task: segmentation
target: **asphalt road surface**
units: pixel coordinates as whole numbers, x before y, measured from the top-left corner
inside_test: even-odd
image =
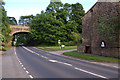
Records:
[[[31,47],[27,47],[21,46],[23,47],[15,47],[14,50],[16,57],[19,63],[22,67],[24,71],[28,74],[30,78],[102,78],[106,79],[113,78],[118,78],[118,68],[117,68],[110,66],[106,66],[98,64],[96,64],[93,62],[92,62],[81,60],[76,59],[68,57],[61,55],[57,55],[46,52],[42,50]]]

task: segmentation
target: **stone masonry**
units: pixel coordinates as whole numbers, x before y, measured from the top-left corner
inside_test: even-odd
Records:
[[[117,18],[119,15],[119,6],[118,6],[120,3],[116,2],[97,2],[85,15],[82,19],[82,46],[78,46],[78,52],[83,53],[88,53],[98,55],[107,56],[118,57],[120,55],[119,50],[120,52],[119,46],[120,48],[120,42],[119,44],[120,38],[120,34],[115,36],[117,37],[117,39],[112,41],[106,39],[105,37],[109,37],[106,35],[104,36],[99,34],[97,29],[96,29],[94,24],[95,24],[99,25],[98,21],[99,17],[100,16],[105,19],[109,19],[111,15],[115,15]],[[101,41],[104,41],[106,45],[105,48],[101,48]],[[118,32],[120,31],[118,30],[117,30]]]
[[[12,31],[10,35],[12,36],[17,33],[22,32],[30,32],[30,27],[28,26],[22,26],[10,25],[10,27],[11,31]]]

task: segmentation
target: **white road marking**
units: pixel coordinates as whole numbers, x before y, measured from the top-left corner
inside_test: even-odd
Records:
[[[17,61],[20,63],[20,60]]]
[[[28,73],[30,72],[26,71],[27,74],[30,74]]]
[[[15,50],[15,55],[17,55],[16,52]]]
[[[14,47],[14,51],[17,59],[19,63],[22,67],[24,70],[26,70],[26,67],[25,69],[24,64],[23,66],[17,55],[16,50]],[[29,75],[28,76],[33,79],[33,76],[31,75]],[[29,74],[29,72],[27,71],[25,71],[28,75]],[[37,53],[37,55],[38,55],[38,54]]]
[[[89,74],[102,78],[108,79],[108,78],[94,73],[92,72],[87,71],[79,68],[75,67],[75,69]]]
[[[40,56],[43,57],[45,56]]]
[[[19,63],[20,61],[18,57],[16,57],[18,61]]]
[[[94,62],[83,60],[79,59],[75,59],[77,60],[86,62],[95,64],[102,65],[109,67],[120,68],[118,66],[114,66],[107,64],[107,65],[103,63],[101,64],[98,62]],[[60,56],[58,55],[69,58],[73,58],[73,59],[75,58],[71,57],[59,54],[53,53],[46,51],[47,52],[51,54],[57,55]],[[32,48],[34,48],[41,51],[45,51],[40,49],[39,49],[35,47]],[[49,55],[48,53],[47,55]]]
[[[33,79],[33,76],[29,75],[29,77]]]
[[[41,54],[36,54],[39,56]]]
[[[72,66],[71,64],[65,63],[64,62],[65,65]]]
[[[22,67],[24,66],[22,65],[21,65]]]
[[[35,54],[39,56],[40,54],[37,53],[23,46],[22,47],[30,52]]]
[[[27,68],[23,67],[24,70],[27,70],[25,69]]]
[[[117,66],[113,66],[108,64],[96,62],[88,62],[91,63],[101,65],[109,67],[120,68]]]
[[[73,66],[71,64],[58,61],[56,62],[62,64],[69,66]]]
[[[50,60],[48,61],[52,62],[56,63],[54,62],[62,64],[69,66],[73,66],[71,64],[62,62],[55,60]]]
[[[97,73],[90,72],[86,70],[81,69],[73,66],[76,70],[78,70],[92,75],[102,78],[108,79],[108,78],[101,75],[95,74]],[[72,65],[68,63],[61,62],[56,60],[48,60],[51,62],[56,63],[60,63],[68,66],[72,66]],[[91,63],[97,64],[99,63],[86,61],[85,60],[81,60],[79,61],[83,61]],[[29,51],[33,53],[34,53],[34,52],[24,47],[22,47]],[[46,58],[46,57],[41,55],[41,57]],[[104,65],[106,64],[102,64],[100,65]],[[105,65],[108,66],[110,65]],[[61,56],[63,56],[62,54]],[[65,55],[64,57],[66,57]],[[70,56],[69,58],[71,58]],[[78,58],[77,60],[79,60]],[[116,67],[115,65],[114,67]]]
[[[29,51],[30,52],[35,54],[39,56],[40,54],[37,53],[23,46],[23,48]],[[44,59],[49,59],[46,57],[41,55],[41,57],[46,58]]]
[[[115,68],[120,68],[117,66],[112,66]]]
[[[53,60],[48,60],[51,62],[55,62],[54,63],[59,61]]]
[[[47,57],[43,57],[43,58],[48,59]]]
[[[22,47],[32,53],[35,53],[33,51],[23,46]]]

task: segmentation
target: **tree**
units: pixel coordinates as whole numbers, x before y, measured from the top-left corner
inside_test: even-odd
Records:
[[[64,9],[64,13],[66,16],[66,20],[69,21],[71,16],[72,9],[72,5],[67,3],[65,3],[63,9]]]
[[[63,6],[62,2],[50,2],[50,3],[47,8],[46,11],[47,12],[55,11],[54,12],[56,13],[57,10],[62,8]]]
[[[9,21],[9,24],[12,25],[17,25],[17,22],[15,18],[13,17],[8,17]]]
[[[5,3],[2,1],[0,1],[0,9],[2,12],[1,16],[2,14],[2,22],[0,24],[1,29],[2,33],[2,34],[4,37],[4,41],[2,42],[8,43],[11,39],[11,37],[9,35],[11,32],[8,21],[8,18],[6,14],[7,13],[4,8]]]
[[[34,16],[33,15],[30,15],[26,16],[21,16],[19,21],[19,25],[24,26],[29,26],[30,21],[32,20]]]
[[[81,32],[82,34],[82,22],[81,18],[85,15],[85,11],[83,10],[83,6],[79,3],[75,3],[77,4],[72,4],[72,9],[71,16],[71,20],[73,20],[80,25],[77,26],[77,28],[80,34]]]
[[[78,32],[82,31],[81,28],[81,18],[84,14],[84,12],[83,8],[81,4],[74,4],[76,5],[72,4],[72,5],[67,3],[63,5],[61,2],[54,2],[52,1],[48,6],[46,10],[46,12],[43,12],[42,10],[41,14],[37,14],[30,22],[31,31],[30,33],[31,37],[35,43],[36,42],[38,44],[44,43],[47,44],[47,43],[52,44],[57,44],[57,41],[60,40],[63,42],[76,41],[74,36],[73,36],[72,32],[78,33]],[[79,21],[78,18],[75,17],[79,17]],[[74,11],[78,10],[77,11],[77,12]],[[80,29],[77,28],[80,27]],[[75,15],[72,15],[73,14]]]
[[[72,33],[77,44],[77,45],[81,44],[82,40],[82,34],[74,32],[72,32]]]
[[[31,34],[34,39],[38,41],[40,42],[38,43],[48,43],[55,44],[57,42],[58,38],[61,38],[59,37],[65,35],[61,33],[63,32],[60,33],[60,29],[63,27],[60,27],[64,24],[62,22],[54,18],[56,17],[52,16],[52,14],[40,14],[42,15],[37,15],[32,21],[31,23],[33,23],[29,26],[31,26]]]
[[[16,40],[17,38],[16,45],[24,44],[22,45],[29,45],[30,44],[29,41],[30,41],[29,38],[29,33],[24,34],[26,33],[23,33],[15,35]]]

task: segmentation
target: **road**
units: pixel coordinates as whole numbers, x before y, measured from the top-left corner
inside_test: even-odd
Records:
[[[26,73],[27,74],[28,74],[30,78],[102,78],[106,79],[113,78],[118,78],[118,68],[112,67],[113,66],[108,66],[97,64],[93,62],[86,61],[68,57],[61,55],[57,55],[46,52],[42,50],[31,47],[27,47],[21,46],[23,47],[18,47],[14,48],[14,51],[17,59],[19,63],[23,69]]]

